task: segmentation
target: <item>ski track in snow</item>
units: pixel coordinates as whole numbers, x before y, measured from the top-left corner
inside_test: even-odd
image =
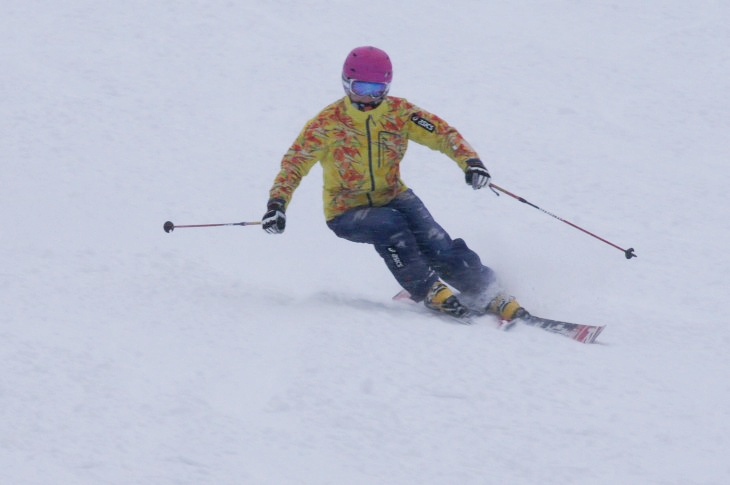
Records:
[[[730,484],[730,375],[726,302],[730,261],[727,255],[730,109],[729,6],[723,2],[557,2],[523,5],[505,1],[459,4],[372,1],[367,20],[358,21],[351,5],[338,2],[134,2],[126,4],[9,1],[0,20],[1,69],[0,150],[2,154],[0,308],[0,475],[7,484],[452,484]],[[273,237],[254,226],[161,231],[166,219],[183,225],[260,219],[281,156],[306,120],[341,94],[338,73],[347,51],[367,43],[389,51],[396,69],[392,91],[449,120],[476,146],[499,185],[638,254],[628,262],[620,252],[506,196],[468,189],[461,174],[444,156],[412,144],[402,168],[404,178],[453,237],[463,237],[530,311],[543,317],[608,326],[593,346],[523,326],[501,333],[486,319],[465,327],[389,299],[398,288],[372,248],[337,239],[324,225],[320,197],[321,169],[315,167],[294,195],[285,235]]]

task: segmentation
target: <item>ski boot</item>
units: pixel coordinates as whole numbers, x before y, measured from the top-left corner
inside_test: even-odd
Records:
[[[488,305],[485,312],[498,315],[500,319],[507,322],[511,322],[515,319],[529,317],[529,313],[516,301],[514,297],[498,294]]]
[[[425,306],[435,311],[440,312],[459,318],[464,317],[468,315],[468,309],[460,303],[449,287],[438,279],[430,288],[424,301]]]

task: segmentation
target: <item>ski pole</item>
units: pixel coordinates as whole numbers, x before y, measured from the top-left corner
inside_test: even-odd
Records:
[[[209,227],[232,226],[237,226],[260,225],[261,221],[230,223],[205,224],[193,225],[176,225],[170,221],[166,221],[163,226],[163,229],[168,233],[172,232],[175,228],[192,228]]]
[[[626,259],[630,259],[634,257],[638,257],[634,252],[634,248],[625,249],[578,226],[550,212],[543,209],[521,197],[506,190],[490,182],[490,188],[495,189],[512,197],[551,216],[552,217],[573,227],[607,244],[624,252]]]

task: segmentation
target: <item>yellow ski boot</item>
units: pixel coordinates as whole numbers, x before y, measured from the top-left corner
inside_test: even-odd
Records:
[[[503,320],[508,322],[530,314],[525,309],[521,307],[519,303],[513,297],[499,294],[491,301],[487,307],[487,312],[498,315]]]
[[[457,317],[462,317],[468,315],[468,309],[460,303],[449,287],[438,279],[430,288],[424,301],[425,306],[433,310]]]

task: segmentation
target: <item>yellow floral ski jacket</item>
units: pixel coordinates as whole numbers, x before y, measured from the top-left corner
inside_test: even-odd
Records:
[[[443,120],[401,98],[388,97],[375,109],[363,112],[354,107],[346,96],[322,110],[319,114],[307,123],[283,158],[281,168],[270,191],[270,197],[281,199],[287,205],[301,180],[318,160],[323,168],[323,197],[325,217],[329,220],[354,207],[385,205],[407,188],[400,178],[399,165],[411,140],[443,153],[452,159],[465,171],[467,159],[478,158],[477,154],[460,134]]]

